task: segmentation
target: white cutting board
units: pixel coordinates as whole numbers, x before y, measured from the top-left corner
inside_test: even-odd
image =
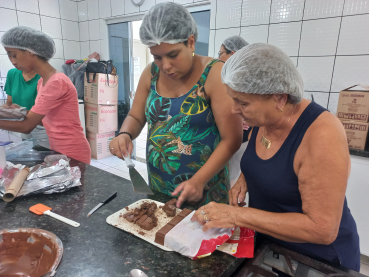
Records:
[[[162,203],[154,200],[148,199],[142,199],[128,206],[128,210],[124,208],[117,212],[107,217],[106,222],[111,225],[125,231],[130,233],[160,248],[167,251],[174,251],[169,248],[163,246],[159,244],[155,243],[155,234],[174,217],[168,217],[165,213],[160,207],[165,205]],[[132,211],[136,208],[138,208],[145,202],[155,202],[158,207],[155,212],[155,215],[158,219],[158,225],[151,230],[147,231],[141,228],[136,224],[130,222],[123,218],[123,215],[128,212]],[[176,214],[178,214],[183,210],[176,208]],[[139,233],[141,232],[145,233],[144,235]]]

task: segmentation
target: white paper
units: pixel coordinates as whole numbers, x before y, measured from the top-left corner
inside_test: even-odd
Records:
[[[169,248],[187,257],[192,258],[196,256],[199,251],[201,244],[203,240],[208,240],[222,236],[226,234],[230,237],[232,234],[231,228],[212,228],[205,232],[202,229],[203,226],[196,222],[192,222],[191,219],[195,211],[190,214],[179,223],[170,231],[165,235],[164,242],[164,246]]]

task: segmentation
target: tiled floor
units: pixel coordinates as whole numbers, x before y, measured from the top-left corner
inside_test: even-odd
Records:
[[[130,180],[129,172],[125,162],[117,157],[113,156],[113,157],[104,158],[104,159],[97,160],[91,159],[91,165],[98,168],[124,178]],[[136,157],[140,158],[140,160],[146,160],[146,149],[147,127],[147,123],[139,136],[136,140]],[[135,167],[139,173],[143,176],[147,183],[148,181],[148,177],[146,163],[141,162],[136,160],[137,161],[132,161],[135,163]]]
[[[364,274],[365,275],[369,276],[369,265],[362,263],[361,264],[360,273]]]
[[[97,160],[92,159],[91,162],[91,166],[93,166],[121,177],[130,180],[129,171],[127,166],[126,165],[125,161],[122,160],[114,156],[106,158],[103,159]],[[147,171],[146,164],[138,161],[132,161],[135,163],[135,167],[138,172],[142,175],[144,179],[148,182],[148,176]]]
[[[147,123],[138,137],[137,136],[136,143],[136,157],[140,158],[141,159],[146,160],[146,149],[147,131]]]

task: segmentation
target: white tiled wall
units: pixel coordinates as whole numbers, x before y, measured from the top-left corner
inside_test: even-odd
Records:
[[[223,40],[232,35],[241,35],[248,43],[265,42],[273,44],[285,51],[296,65],[304,80],[305,86],[305,97],[310,98],[312,94],[315,101],[335,113],[338,99],[338,92],[352,85],[361,83],[369,84],[369,38],[367,34],[369,30],[369,0],[219,0],[211,0],[211,11],[209,56],[216,57]]]
[[[20,25],[31,27],[42,31],[48,34],[54,39],[56,47],[56,54],[49,62],[59,70],[62,70],[62,65],[66,59],[81,59],[80,48],[80,37],[78,19],[78,8],[77,3],[69,0],[0,0],[0,36],[6,31],[11,28]],[[13,67],[8,58],[4,49],[0,47],[0,77],[5,83],[7,72]]]
[[[283,49],[291,58],[304,78],[306,95],[309,99],[313,95],[315,100],[335,113],[339,91],[351,85],[361,83],[369,84],[369,38],[367,34],[369,27],[369,0],[211,0],[211,10],[209,46],[209,55],[216,57],[223,40],[232,35],[241,35],[248,43],[265,42],[273,44]],[[51,63],[59,68],[66,59],[86,58],[92,52],[99,52],[102,59],[108,59],[108,37],[107,26],[104,19],[110,17],[145,12],[155,4],[168,0],[146,0],[142,6],[136,7],[128,0],[86,0],[77,3],[69,0],[0,0],[0,36],[11,27],[23,24],[37,28],[47,33],[55,39],[57,51]],[[5,78],[8,70],[12,68],[4,50],[0,48],[0,77]],[[184,5],[202,1],[200,0],[173,0]]]

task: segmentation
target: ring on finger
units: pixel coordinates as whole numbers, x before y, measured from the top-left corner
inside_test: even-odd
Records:
[[[115,148],[110,148],[110,150],[113,150]]]
[[[209,220],[206,214],[204,215],[204,219],[207,223]]]
[[[202,209],[200,214],[202,215],[205,215],[205,213]]]

